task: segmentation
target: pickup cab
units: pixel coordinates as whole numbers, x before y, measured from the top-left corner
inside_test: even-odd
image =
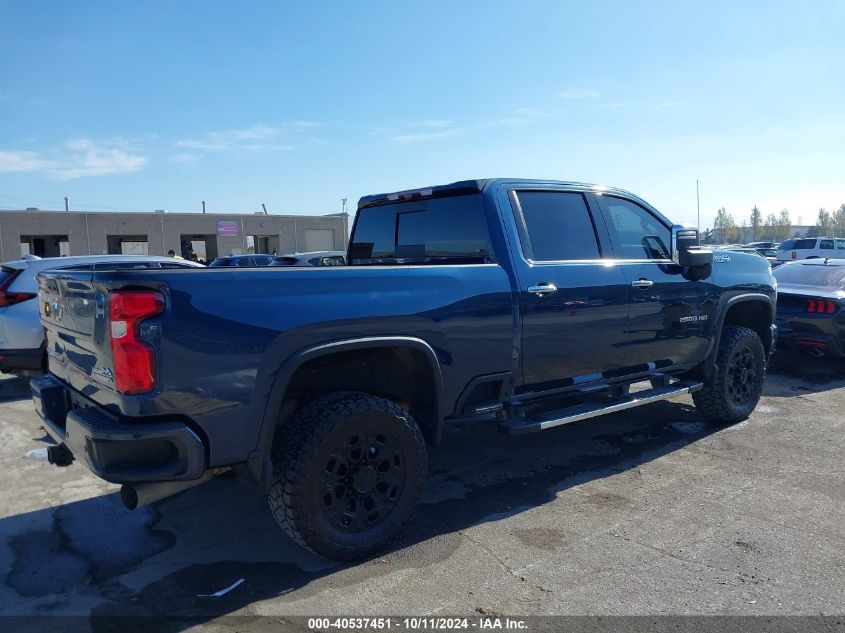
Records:
[[[767,262],[755,254],[710,252],[699,247],[697,230],[676,226],[638,196],[618,189],[557,181],[488,179],[364,197],[359,201],[345,266],[43,272],[40,276],[40,311],[47,338],[49,373],[32,381],[35,406],[55,444],[48,455],[59,466],[79,459],[99,477],[118,484],[128,509],[151,503],[231,469],[262,486],[278,524],[299,543],[330,559],[354,559],[377,552],[408,521],[421,496],[427,473],[427,446],[440,441],[445,424],[479,419],[504,433],[519,435],[690,393],[703,419],[728,424],[748,417],[760,399],[769,355],[776,343],[775,312],[776,285]]]

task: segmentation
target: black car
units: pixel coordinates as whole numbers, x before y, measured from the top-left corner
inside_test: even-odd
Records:
[[[772,271],[778,282],[777,313],[778,337],[778,346],[785,349],[806,350],[818,355],[843,355],[845,349],[845,259],[818,259],[791,261]]]

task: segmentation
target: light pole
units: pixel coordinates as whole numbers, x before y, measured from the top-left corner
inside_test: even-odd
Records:
[[[699,181],[700,180],[696,179],[696,187],[697,209],[697,224],[698,240],[700,245],[701,235],[700,212],[700,204],[699,185]]]

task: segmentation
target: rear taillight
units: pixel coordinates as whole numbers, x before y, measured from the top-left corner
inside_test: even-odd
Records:
[[[834,301],[818,299],[809,299],[807,303],[807,311],[811,313],[823,314],[833,314],[837,309],[837,305]]]
[[[110,293],[109,317],[111,334],[111,346],[114,368],[115,389],[125,394],[134,394],[147,392],[153,389],[156,383],[156,369],[155,350],[147,343],[140,338],[140,322],[165,312],[165,299],[160,293],[152,291],[117,291]]]
[[[792,251],[791,255],[791,259],[793,260],[797,260],[797,253],[796,251]]]
[[[23,269],[17,269],[6,278],[0,285],[0,307],[3,307],[12,305],[35,298],[38,294],[25,292],[9,292],[8,289],[12,283],[23,271]]]

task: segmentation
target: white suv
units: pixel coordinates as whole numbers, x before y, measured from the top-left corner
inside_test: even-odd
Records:
[[[803,259],[820,258],[841,259],[845,258],[845,238],[818,237],[816,238],[798,238],[785,240],[778,248],[777,258],[780,262]]]
[[[94,256],[74,256],[55,258],[41,258],[30,256],[0,265],[0,372],[27,374],[41,373],[45,366],[44,331],[40,321],[37,297],[38,289],[37,274],[43,270],[84,266],[92,266],[96,269],[145,268],[173,268],[202,267],[202,265],[188,260],[167,257],[153,256],[98,255]]]

